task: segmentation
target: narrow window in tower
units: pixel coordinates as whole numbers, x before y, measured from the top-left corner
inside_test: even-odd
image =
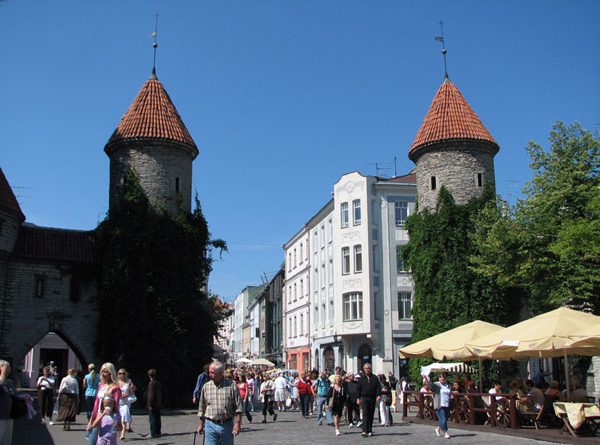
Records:
[[[483,175],[482,173],[478,173],[477,176],[477,183],[478,187],[482,187],[483,185]]]
[[[436,190],[437,186],[436,176],[431,176],[431,188],[432,190]]]
[[[179,177],[176,177],[175,180],[175,191],[178,192],[180,191],[180,181]]]
[[[35,297],[39,298],[43,298],[45,294],[46,281],[46,277],[41,275],[37,275],[35,278],[35,289],[34,293]]]

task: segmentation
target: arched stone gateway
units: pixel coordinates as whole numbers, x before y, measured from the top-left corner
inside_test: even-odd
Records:
[[[24,223],[24,217],[3,174],[0,169],[0,201],[0,222],[2,226],[0,233],[0,357],[11,361],[16,369],[30,349],[49,332],[55,332],[76,352],[84,364],[94,359],[98,320],[98,294],[93,271],[94,257],[92,232],[42,227]]]

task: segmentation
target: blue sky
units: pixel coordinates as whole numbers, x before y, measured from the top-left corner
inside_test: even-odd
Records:
[[[379,1],[325,0],[187,1],[129,0],[96,2],[7,0],[0,3],[0,165],[14,188],[28,221],[39,225],[92,230],[107,212],[109,162],[102,148],[149,74],[152,66],[151,32],[154,26],[154,12],[159,11],[159,46],[157,72],[201,152],[194,164],[194,187],[198,192],[213,236],[227,240],[230,250],[214,267],[209,288],[229,300],[247,284],[260,283],[260,274],[276,271],[283,260],[281,246],[329,199],[333,184],[344,173],[355,170],[375,175],[375,164],[391,167],[395,156],[400,174],[414,167],[405,155],[443,78],[438,21],[444,20],[449,74],[501,147],[495,163],[498,193],[513,202],[530,174],[525,146],[530,139],[546,145],[550,127],[554,121],[577,122],[596,132],[600,125],[600,1]]]

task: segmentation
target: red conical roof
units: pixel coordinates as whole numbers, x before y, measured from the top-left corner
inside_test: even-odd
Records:
[[[8,211],[16,215],[23,221],[25,220],[25,216],[22,211],[14,194],[12,189],[9,184],[1,168],[0,169],[0,207],[4,210]]]
[[[107,146],[114,142],[124,140],[157,139],[174,141],[190,145],[197,153],[197,147],[177,111],[169,96],[160,81],[153,75],[142,87],[109,140]]]
[[[449,79],[445,79],[435,96],[422,124],[409,151],[410,158],[417,149],[433,143],[456,139],[470,139],[489,142],[497,146],[496,142],[473,110],[457,88]]]

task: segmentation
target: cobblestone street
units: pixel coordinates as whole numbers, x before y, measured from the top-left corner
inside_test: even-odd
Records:
[[[452,445],[465,444],[509,445],[548,444],[549,442],[505,435],[502,430],[495,430],[501,434],[457,429],[450,425],[452,437],[449,441],[436,437],[432,426],[410,423],[397,423],[391,427],[374,426],[374,437],[362,438],[359,429],[342,426],[343,435],[336,437],[334,428],[326,426],[318,426],[314,417],[310,419],[303,419],[297,411],[280,413],[276,422],[260,423],[261,418],[260,413],[255,413],[254,423],[250,424],[244,419],[242,432],[235,440],[236,445],[265,445],[281,443],[286,445],[309,444],[337,445],[380,444],[413,444],[448,443]],[[129,433],[125,443],[147,443],[151,445],[192,445],[197,418],[192,411],[163,415],[163,438],[145,440],[141,436],[150,432],[146,415],[135,415],[132,426],[136,433]],[[85,443],[84,436],[85,424],[81,423],[85,417],[80,415],[77,423],[70,432],[63,431],[61,425],[57,424],[52,426],[42,425],[38,418],[30,421],[20,420],[16,423],[13,445],[81,445]],[[202,436],[196,439],[196,445],[202,445]]]

